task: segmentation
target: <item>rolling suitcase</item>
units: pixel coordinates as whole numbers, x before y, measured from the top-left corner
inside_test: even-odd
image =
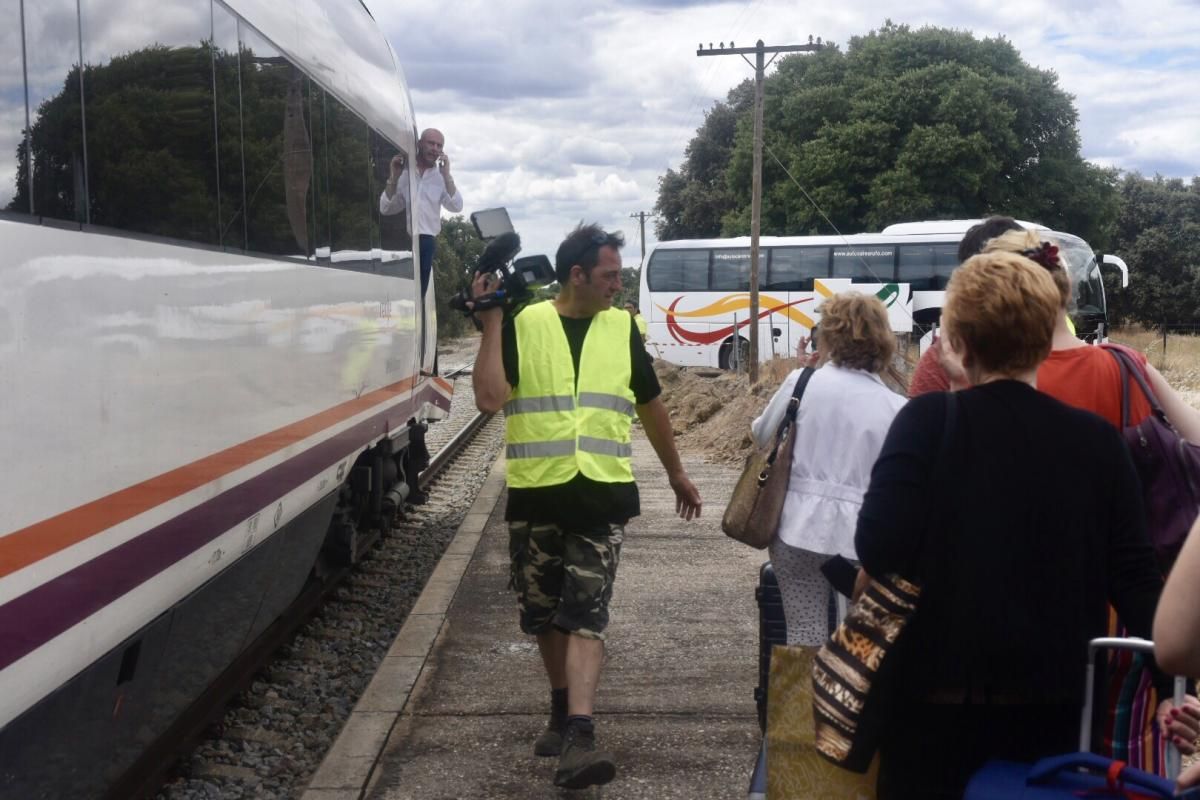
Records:
[[[764,737],[752,775],[748,792],[748,800],[763,800],[766,795],[766,744],[765,739],[767,708],[767,688],[769,680],[772,646],[786,644],[786,626],[781,595],[771,563],[767,561],[760,568],[759,581],[754,593],[759,610],[759,648],[758,655],[759,677],[754,693],[760,729]]]
[[[759,654],[758,658],[759,672],[758,684],[754,691],[760,729],[765,734],[767,709],[767,689],[770,670],[771,648],[775,645],[787,645],[787,631],[781,595],[771,563],[767,561],[761,566],[758,585],[754,591],[759,610]]]
[[[1063,800],[1081,797],[1112,797],[1140,800],[1182,798],[1200,800],[1200,789],[1193,789],[1177,796],[1174,791],[1174,779],[1180,770],[1180,755],[1173,745],[1169,746],[1167,761],[1169,780],[1128,766],[1121,762],[1090,753],[1096,654],[1101,649],[1119,649],[1153,653],[1153,643],[1143,639],[1098,638],[1089,643],[1084,707],[1081,713],[1080,752],[1043,759],[1033,765],[1004,761],[991,761],[973,775],[962,800]],[[1186,682],[1184,678],[1175,678],[1174,703],[1182,705]]]

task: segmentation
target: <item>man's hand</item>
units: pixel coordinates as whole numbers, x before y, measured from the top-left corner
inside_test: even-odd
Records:
[[[450,158],[443,152],[439,157],[440,165],[439,169],[443,178],[450,178]]]
[[[1200,700],[1193,696],[1187,695],[1182,708],[1176,708],[1170,699],[1162,701],[1158,708],[1158,721],[1160,728],[1183,755],[1190,755],[1196,752],[1195,743],[1200,733]]]
[[[495,291],[499,288],[500,280],[495,274],[488,272],[476,273],[471,288],[471,298],[477,298]],[[475,316],[486,322],[489,317],[501,317],[504,309],[497,305],[496,307],[474,311]],[[474,310],[474,301],[467,301],[466,306]]]
[[[702,500],[698,491],[685,472],[669,475],[669,482],[676,496],[676,509],[678,516],[687,520],[701,517]]]
[[[397,154],[390,159],[389,168],[389,179],[393,181],[397,181],[401,173],[404,169],[406,161],[403,154]]]

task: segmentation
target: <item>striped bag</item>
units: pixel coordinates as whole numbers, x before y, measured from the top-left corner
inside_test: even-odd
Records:
[[[816,655],[813,667],[813,709],[817,750],[826,758],[844,768],[856,772],[866,772],[877,749],[883,721],[881,710],[889,671],[893,664],[887,657],[916,610],[921,588],[896,574],[873,580],[850,609],[845,619]]]

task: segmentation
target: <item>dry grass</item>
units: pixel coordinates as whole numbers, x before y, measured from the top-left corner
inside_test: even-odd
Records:
[[[1191,405],[1200,407],[1200,336],[1168,333],[1165,344],[1161,332],[1134,326],[1112,330],[1110,340],[1136,349],[1145,354],[1149,362],[1154,365]]]

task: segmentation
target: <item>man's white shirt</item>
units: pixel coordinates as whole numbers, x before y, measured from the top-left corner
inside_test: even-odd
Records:
[[[418,201],[416,205],[417,234],[437,235],[441,228],[440,209],[444,208],[453,213],[461,212],[464,205],[462,195],[457,189],[452,196],[446,190],[445,181],[439,168],[431,167],[418,176]],[[389,198],[386,191],[382,192],[379,201],[379,210],[382,215],[393,215],[402,213],[407,205],[409,185],[409,174],[406,168],[399,176],[395,193]]]

